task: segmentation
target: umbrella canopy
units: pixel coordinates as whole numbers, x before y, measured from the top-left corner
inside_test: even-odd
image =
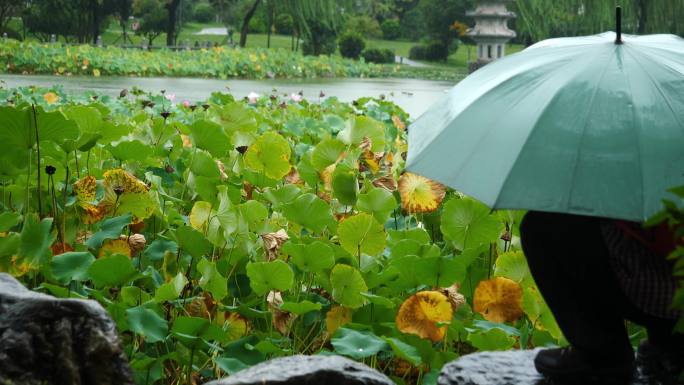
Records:
[[[668,189],[684,183],[684,39],[672,35],[622,36],[622,44],[616,44],[616,34],[611,32],[593,36],[547,40],[481,68],[453,88],[445,99],[435,105],[410,127],[407,169],[440,182],[478,199],[494,208],[527,209],[643,221],[662,208],[662,199],[669,197]]]

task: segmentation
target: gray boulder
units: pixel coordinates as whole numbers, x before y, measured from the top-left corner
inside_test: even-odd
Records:
[[[535,368],[533,361],[538,350],[511,350],[498,352],[483,352],[466,355],[445,365],[442,369],[438,379],[438,385],[535,385],[544,383],[542,377]]]
[[[113,322],[107,313],[97,302],[89,300],[61,299],[28,290],[8,274],[0,273],[0,384],[25,385],[125,385],[133,383],[131,371],[124,354]]]
[[[535,385],[548,384],[536,370],[533,361],[539,349],[534,350],[514,350],[498,352],[483,352],[466,355],[445,365],[442,369],[438,379],[438,385]],[[639,364],[630,385],[638,385],[657,384],[661,385],[680,384],[675,380],[660,373],[648,373],[642,365]]]
[[[376,370],[362,364],[340,356],[314,356],[296,355],[271,360],[243,370],[227,378],[207,383],[206,385],[395,385],[389,378]]]

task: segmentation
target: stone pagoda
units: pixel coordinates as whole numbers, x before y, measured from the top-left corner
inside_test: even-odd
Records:
[[[472,17],[476,23],[474,27],[468,30],[467,35],[471,37],[477,44],[477,60],[468,64],[471,72],[483,66],[504,56],[506,43],[511,39],[516,37],[516,32],[508,28],[508,20],[516,17],[515,13],[507,10],[506,4],[515,0],[481,0],[475,10],[467,12],[467,16]]]

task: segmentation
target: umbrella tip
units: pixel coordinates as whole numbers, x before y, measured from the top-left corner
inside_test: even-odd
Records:
[[[621,44],[623,43],[622,38],[622,7],[617,5],[616,10],[616,37],[615,44]]]

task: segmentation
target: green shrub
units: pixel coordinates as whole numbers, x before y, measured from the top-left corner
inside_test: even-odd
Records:
[[[425,60],[426,58],[426,46],[424,45],[415,45],[410,48],[409,54],[409,58],[413,60]]]
[[[294,30],[294,23],[291,15],[287,14],[278,14],[274,22],[275,29],[278,34],[289,35],[293,34]]]
[[[340,53],[343,57],[348,58],[358,59],[365,48],[366,44],[365,40],[357,33],[347,33],[340,37],[338,42],[339,48]]]
[[[429,61],[446,61],[449,55],[449,48],[443,42],[435,41],[428,44],[425,48],[425,59]]]
[[[381,64],[389,64],[395,62],[395,54],[392,50],[386,49],[370,48],[363,51],[362,55],[366,62],[376,63]]]
[[[394,40],[398,39],[401,35],[401,27],[399,21],[395,19],[389,19],[384,21],[381,25],[382,32],[383,34],[383,38],[389,40]]]
[[[420,9],[417,7],[406,13],[400,22],[400,29],[402,37],[413,41],[417,41],[426,35],[425,27]]]
[[[194,21],[202,23],[207,23],[213,21],[215,12],[211,5],[207,3],[202,2],[197,4],[194,8]]]
[[[377,20],[369,16],[365,15],[361,15],[359,16],[353,16],[348,18],[345,23],[343,30],[346,32],[350,32],[357,33],[367,38],[378,38],[382,37],[382,30]]]

